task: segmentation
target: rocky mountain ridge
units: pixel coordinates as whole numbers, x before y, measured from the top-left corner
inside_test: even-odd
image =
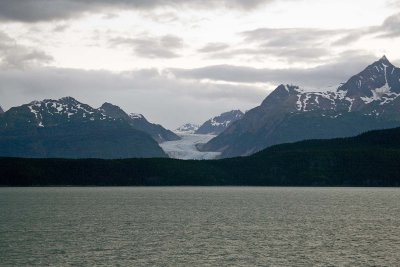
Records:
[[[239,110],[234,110],[226,112],[225,112],[208,120],[201,125],[195,132],[197,134],[204,134],[217,135],[224,131],[225,129],[235,121],[239,120],[244,114]]]
[[[82,103],[71,97],[65,97],[58,100],[46,99],[42,101],[36,101],[17,107],[13,107],[0,116],[0,156],[9,157],[30,157],[99,158],[157,157],[166,157],[166,155],[150,135],[134,128],[127,122],[120,118],[108,116],[101,111]]]
[[[391,64],[387,58],[383,57],[352,77],[333,91],[323,90],[316,92],[308,91],[294,85],[280,85],[257,107],[249,111],[239,120],[235,122],[219,135],[201,147],[202,150],[222,152],[222,157],[227,157],[249,155],[272,145],[309,139],[316,139],[342,137],[356,135],[369,130],[395,127],[400,125],[400,69]]]

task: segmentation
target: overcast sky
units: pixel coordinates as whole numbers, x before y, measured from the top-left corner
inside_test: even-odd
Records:
[[[392,63],[400,65],[400,0],[147,0],[0,0],[0,105],[5,109],[35,100],[71,96],[96,108],[106,101],[121,106],[125,111],[144,114],[149,120],[173,129],[186,122],[202,123],[210,117],[232,109],[246,110],[256,106],[280,83],[296,84],[310,90],[333,88],[385,54]]]

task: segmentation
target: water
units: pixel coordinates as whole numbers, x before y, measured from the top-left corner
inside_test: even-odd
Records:
[[[400,261],[400,189],[354,188],[257,188],[206,187],[137,188],[0,188],[0,266],[111,266],[352,266],[398,266]]]

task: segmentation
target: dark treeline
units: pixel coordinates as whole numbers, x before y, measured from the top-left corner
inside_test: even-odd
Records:
[[[9,186],[92,185],[106,186],[141,185],[149,186],[162,185],[224,185],[287,186],[400,186],[400,128],[387,130],[373,131],[356,137],[327,140],[314,140],[274,146],[249,157],[201,161],[191,160],[187,161],[162,158],[139,159],[103,160],[93,159],[44,159],[0,158],[0,185]]]

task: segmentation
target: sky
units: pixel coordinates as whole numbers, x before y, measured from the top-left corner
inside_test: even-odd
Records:
[[[36,100],[55,99],[70,96],[97,108],[106,101],[119,106],[129,113],[142,113],[148,120],[173,129],[187,122],[201,123],[214,116],[233,109],[247,110],[259,105],[272,90],[282,83],[298,85],[307,90],[330,90],[384,55],[395,65],[400,66],[400,0],[156,0],[0,0],[0,104],[4,110]]]

